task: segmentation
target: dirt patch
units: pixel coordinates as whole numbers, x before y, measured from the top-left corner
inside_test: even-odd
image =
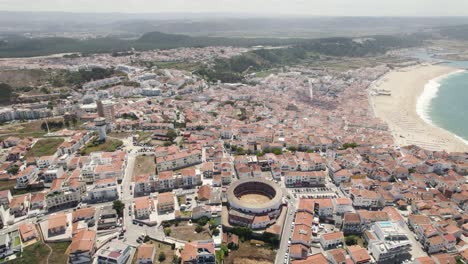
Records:
[[[198,233],[195,232],[196,224],[188,225],[188,222],[182,222],[177,226],[171,226],[171,234],[170,236],[177,239],[187,241],[206,240],[211,238],[209,231],[208,225],[204,225],[204,229],[202,232]]]
[[[263,204],[268,202],[269,200],[270,202],[270,198],[264,195],[258,194],[245,194],[247,195],[242,195],[239,199],[243,202],[249,204]]]
[[[0,82],[6,83],[13,87],[24,87],[29,86],[34,87],[39,86],[44,83],[48,81],[47,79],[49,75],[48,75],[46,71],[41,70],[37,69],[33,69],[29,70],[12,70],[0,71]]]
[[[137,156],[135,160],[135,163],[133,173],[133,179],[135,176],[147,174],[154,175],[156,172],[156,168],[155,157],[153,156]]]
[[[262,247],[258,247],[248,242],[240,243],[239,249],[231,251],[227,257],[225,257],[224,262],[226,264],[270,264],[274,263],[275,256],[275,252],[270,249]]]

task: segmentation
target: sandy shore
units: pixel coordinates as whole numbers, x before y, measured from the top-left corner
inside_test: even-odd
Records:
[[[424,90],[424,86],[431,80],[438,77],[457,71],[457,69],[436,65],[420,65],[391,72],[375,83],[371,90],[380,90],[391,91],[391,96],[379,95],[372,95],[371,101],[373,105],[376,115],[386,121],[395,139],[397,145],[401,146],[412,145],[417,145],[430,150],[445,150],[450,152],[463,151],[468,151],[468,146],[462,141],[446,130],[439,128],[427,123],[420,118],[416,111],[417,100]]]

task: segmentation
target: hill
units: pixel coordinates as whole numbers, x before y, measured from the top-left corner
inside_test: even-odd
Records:
[[[209,37],[193,37],[185,35],[169,34],[158,32],[152,32],[145,34],[138,39],[134,40],[125,40],[112,37],[80,40],[69,38],[41,38],[9,37],[0,42],[0,57],[23,57],[40,56],[61,53],[79,52],[84,53],[109,53],[119,51],[126,51],[134,48],[139,51],[155,49],[167,49],[183,47],[229,46],[284,45],[298,44],[304,41],[303,39],[285,39],[263,38],[231,38]]]

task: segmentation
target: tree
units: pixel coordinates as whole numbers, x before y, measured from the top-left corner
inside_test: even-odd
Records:
[[[5,83],[0,83],[0,92],[1,90],[0,97],[0,104],[9,104],[12,102],[10,102],[14,94],[13,92],[13,88],[9,85]]]
[[[345,242],[347,246],[349,246],[356,245],[357,243],[357,238],[354,236],[348,236],[346,237],[345,238]]]
[[[171,263],[176,264],[180,264],[181,262],[181,261],[180,257],[174,254],[173,258],[173,262]]]
[[[246,227],[236,227],[232,229],[232,233],[238,235],[241,240],[244,241],[250,239],[252,236],[253,231],[250,228]]]
[[[353,149],[357,147],[358,147],[357,143],[353,143],[355,142],[351,143],[346,143],[342,145],[343,149],[353,148]]]
[[[159,253],[158,260],[160,262],[161,262],[165,261],[166,257],[165,253],[162,251]]]
[[[208,223],[210,219],[208,217],[204,216],[202,217],[197,220],[197,224],[203,227],[204,226]],[[198,199],[198,197],[195,197],[195,199]]]
[[[215,229],[216,228],[215,221],[212,217],[209,221],[209,226],[211,230]]]
[[[290,146],[289,148],[288,146],[288,150],[292,152],[296,152],[297,150],[298,149],[294,146]]]
[[[19,167],[15,165],[13,166],[7,170],[8,173],[12,175],[16,175],[18,173]]]
[[[195,229],[195,232],[199,233],[203,231],[204,227],[203,229],[203,226],[199,225],[197,225]]]
[[[221,246],[221,248],[220,248],[224,255],[225,256],[227,256],[229,252],[229,250],[227,246],[223,243]]]
[[[219,229],[216,228],[212,230],[212,235],[214,236],[218,236],[220,233]]]
[[[166,135],[168,139],[168,141],[173,142],[173,141],[177,136],[177,134],[175,130],[171,129],[169,129],[167,133],[166,134]]]
[[[166,228],[164,229],[164,233],[166,236],[170,236],[170,235],[172,231],[170,228]]]
[[[282,148],[273,148],[272,153],[276,155],[281,155],[283,153],[281,149]]]
[[[118,215],[121,217],[123,216],[123,212],[125,205],[122,201],[118,200],[116,200],[113,202],[113,206],[112,208],[116,210]]]

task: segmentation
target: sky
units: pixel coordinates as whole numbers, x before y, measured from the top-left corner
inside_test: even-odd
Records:
[[[99,12],[146,13],[239,13],[262,14],[341,16],[468,16],[468,0],[0,0],[0,11],[54,11],[77,12]]]

